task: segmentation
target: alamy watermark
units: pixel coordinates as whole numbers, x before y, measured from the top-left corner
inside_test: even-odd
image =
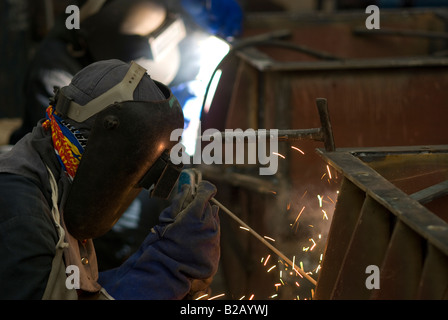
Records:
[[[66,267],[66,271],[67,277],[65,283],[66,288],[70,290],[75,289],[80,289],[80,274],[79,267],[75,265],[70,265]]]
[[[365,279],[365,284],[366,288],[370,290],[375,289],[380,289],[380,270],[378,266],[376,265],[370,265],[366,267],[365,273],[370,275]]]
[[[366,28],[370,30],[375,29],[380,29],[380,10],[378,6],[374,5],[370,5],[366,8],[365,12],[366,14],[370,14],[367,18],[365,22],[365,24]]]
[[[80,29],[80,10],[78,6],[76,5],[70,5],[66,7],[65,13],[69,15],[66,19],[65,24],[66,28],[69,30],[76,29]]]
[[[380,289],[380,268],[376,265],[368,265],[365,270],[365,273],[368,275],[365,281],[365,287],[369,290]],[[80,289],[80,274],[79,267],[75,265],[70,265],[66,267],[66,271],[67,277],[65,283],[66,288],[70,290],[75,289]]]
[[[277,173],[278,167],[278,129],[267,130],[263,129],[258,130],[250,129],[245,130],[239,129],[226,129],[224,133],[216,129],[206,129],[201,137],[198,133],[196,145],[196,151],[192,157],[187,154],[185,147],[180,141],[171,149],[170,156],[171,161],[176,164],[249,164],[253,165],[260,164],[259,175],[273,175]],[[171,134],[170,141],[179,141],[184,129],[176,129]],[[202,142],[209,142],[203,149]],[[200,124],[198,132],[200,134]]]
[[[70,30],[73,29],[80,29],[80,8],[76,5],[70,5],[66,7],[65,13],[69,15],[66,19],[65,24],[66,28]],[[365,13],[370,14],[367,18],[365,22],[366,28],[370,30],[373,29],[380,29],[380,10],[378,6],[374,5],[370,5],[366,7]]]

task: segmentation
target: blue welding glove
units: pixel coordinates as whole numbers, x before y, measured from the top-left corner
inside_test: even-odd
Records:
[[[240,35],[242,31],[243,12],[241,7],[236,0],[182,0],[181,2],[183,7],[193,18],[198,24],[208,32],[212,34],[223,38],[236,37]]]
[[[220,233],[218,207],[210,205],[209,200],[216,194],[216,187],[207,181],[202,181],[198,186],[196,193],[193,196],[189,185],[182,186],[181,190],[174,198],[171,205],[160,214],[158,225],[153,228],[142,244],[138,251],[134,254],[120,267],[100,273],[99,282],[114,299],[142,299],[167,300],[182,299],[193,294],[192,290],[205,290],[217,270],[220,256]]]

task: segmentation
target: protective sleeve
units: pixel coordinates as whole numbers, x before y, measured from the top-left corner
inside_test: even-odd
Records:
[[[0,177],[0,254],[2,258],[0,264],[0,300],[41,299],[45,290],[52,264],[57,240],[57,232],[51,219],[48,203],[40,190],[33,182],[22,176],[2,173]]]
[[[114,299],[131,299],[172,300],[185,298],[190,291],[193,281],[209,279],[217,272],[220,254],[220,232],[218,212],[218,207],[209,205],[209,201],[216,192],[215,186],[203,180],[199,185],[196,195],[192,196],[191,188],[187,185],[183,186],[181,191],[173,200],[172,204],[162,212],[159,218],[159,224],[153,228],[142,244],[138,251],[134,254],[124,263],[120,267],[100,273],[99,282]]]

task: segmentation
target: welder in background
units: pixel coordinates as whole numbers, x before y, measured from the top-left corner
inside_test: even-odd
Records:
[[[65,23],[66,14],[59,16],[52,29],[39,45],[29,66],[24,85],[25,100],[22,127],[13,133],[9,144],[13,144],[30,131],[45,114],[45,105],[52,94],[54,86],[63,86],[68,84],[75,73],[95,61],[115,58],[125,61],[135,60],[150,70],[153,78],[173,88],[187,82],[194,80],[200,68],[201,53],[197,44],[198,39],[210,34],[229,39],[238,36],[242,29],[242,10],[235,0],[166,0],[111,0],[105,1],[81,0],[73,2],[81,7],[81,18],[80,29],[67,29]],[[184,37],[175,38],[165,44],[159,57],[155,57],[148,43],[148,39],[162,30],[169,23],[173,21],[172,17],[180,17],[185,26],[186,32]],[[89,12],[84,10],[91,2],[104,3],[93,7],[98,12]]]

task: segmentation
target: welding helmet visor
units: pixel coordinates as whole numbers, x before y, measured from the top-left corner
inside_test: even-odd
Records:
[[[146,70],[132,62],[129,70],[121,82],[103,94],[90,101],[88,105],[80,106],[64,94],[63,87],[57,99],[56,111],[66,117],[81,123],[95,116],[86,147],[70,189],[64,208],[64,221],[69,232],[76,238],[81,240],[100,236],[110,230],[143,188],[153,188],[152,195],[167,198],[181,171],[181,166],[176,166],[169,160],[169,150],[179,141],[171,141],[170,137],[173,130],[183,127],[183,116],[181,106],[168,88],[159,82],[154,82],[166,98],[159,101],[133,101],[132,94]]]

